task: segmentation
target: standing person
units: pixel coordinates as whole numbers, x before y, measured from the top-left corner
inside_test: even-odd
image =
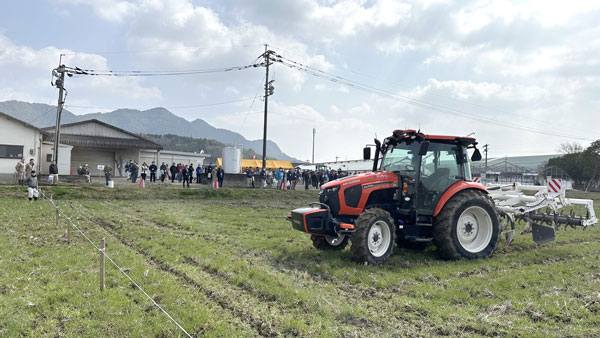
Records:
[[[34,159],[32,157],[29,162],[25,166],[25,177],[31,176],[30,175],[32,170],[36,170],[35,169]]]
[[[180,173],[180,177],[184,188],[186,187],[186,183],[188,188],[189,188],[189,176],[188,167],[186,164],[185,167],[182,168]]]
[[[113,169],[110,165],[106,165],[104,168],[104,173],[106,181],[106,186],[108,186],[111,179],[111,177]]]
[[[58,181],[58,169],[56,163],[56,161],[52,161],[49,167],[49,174],[52,178],[52,185],[57,185]]]
[[[161,166],[160,167],[160,178],[161,182],[164,182],[165,178],[167,174],[167,167],[165,163],[166,162],[162,162]]]
[[[218,166],[216,174],[217,174],[218,187],[220,188],[223,186],[224,174],[224,169],[220,166]]]
[[[182,175],[182,171],[185,167],[180,163],[178,163],[177,168],[177,178],[179,182],[182,182],[183,178]]]
[[[35,170],[33,168],[32,170],[27,178],[25,182],[28,188],[28,198],[31,202],[32,198],[37,201],[39,194],[37,189],[38,187],[38,183]]]
[[[133,162],[130,164],[131,180],[132,183],[136,183],[138,175],[139,169],[137,162]]]
[[[216,166],[214,167],[211,166],[211,172],[212,182],[212,186],[213,188],[217,188],[218,187],[218,183],[217,170]]]
[[[126,180],[128,183],[131,179],[131,170],[130,172],[131,166],[131,161],[132,163],[131,159],[129,162],[125,164],[125,172],[127,177]]]
[[[175,164],[175,162],[173,162],[169,169],[170,173],[170,178],[172,183],[174,183],[175,178],[177,170],[177,168]]]
[[[261,185],[263,189],[266,188],[266,184],[267,174],[265,169],[261,169],[260,172],[259,176],[261,181]]]
[[[193,183],[193,177],[195,170],[193,167],[193,164],[190,164],[188,168],[189,179],[189,183]]]
[[[201,178],[203,171],[203,170],[200,164],[196,168],[196,178],[197,184],[200,184],[201,182]]]
[[[88,183],[92,183],[91,175],[89,171],[89,167],[86,163],[82,170],[83,175],[85,176]]]
[[[150,173],[150,181],[152,182],[156,182],[156,173],[158,169],[159,168],[155,165],[155,161],[152,161],[151,164],[148,169],[149,169]]]
[[[304,182],[305,190],[307,190],[309,189],[310,181],[310,176],[308,170],[304,170],[303,173],[303,178]]]
[[[311,171],[311,177],[312,185],[314,189],[318,189],[319,180],[318,179],[317,173],[315,171]]]
[[[284,180],[283,176],[283,172],[281,167],[276,171],[275,176],[275,177],[277,181],[277,189],[281,189],[283,180]]]
[[[144,162],[141,167],[141,179],[145,181],[147,176],[148,169],[148,165]]]
[[[15,167],[18,183],[20,185],[24,185],[25,183],[26,176],[25,174],[26,170],[25,159],[22,157],[19,162],[18,161]]]
[[[253,175],[252,170],[250,167],[247,167],[245,172],[247,180],[247,188],[251,188],[252,186],[252,179]]]

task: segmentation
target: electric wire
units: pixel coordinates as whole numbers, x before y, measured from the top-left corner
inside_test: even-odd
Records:
[[[106,253],[104,249],[99,248],[72,220],[70,216],[66,215],[62,209],[54,203],[54,199],[49,199],[40,188],[40,193],[42,194],[43,198],[47,199],[54,207],[70,224],[73,227],[99,252],[102,252],[107,259],[133,284],[163,313],[184,333],[191,338],[192,336],[159,304],[155,300],[136,282]]]
[[[243,66],[237,66],[216,68],[192,70],[103,70],[85,69],[78,67],[64,67],[69,75],[93,76],[129,77],[170,76],[193,75],[212,73],[227,72],[238,70],[245,70],[245,69],[261,67],[261,64],[255,64],[257,63]]]
[[[531,132],[553,136],[588,141],[592,141],[592,139],[583,137],[547,131],[547,130],[524,126],[512,123],[481,116],[455,109],[446,107],[394,93],[355,81],[347,79],[337,75],[330,74],[326,72],[286,58],[276,53],[272,60],[292,69],[303,71],[311,75],[325,79],[335,83],[339,83],[350,87],[386,98],[407,103],[411,105],[426,109],[445,113],[486,123],[492,123],[506,127],[509,127]]]

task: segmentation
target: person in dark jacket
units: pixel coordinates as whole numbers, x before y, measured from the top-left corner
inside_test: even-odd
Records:
[[[224,175],[224,171],[222,167],[220,166],[218,166],[217,171],[217,175],[218,185],[220,189],[223,185]]]
[[[186,187],[186,183],[188,188],[189,188],[189,174],[188,167],[186,164],[185,167],[183,167],[180,173],[180,176],[183,183],[182,183],[184,188]]]
[[[170,174],[170,178],[172,183],[174,182],[176,175],[177,172],[177,168],[174,162],[173,163],[169,168]]]
[[[167,167],[165,163],[163,161],[159,169],[160,171],[160,178],[161,182],[165,182],[164,181],[167,175]]]
[[[138,175],[139,169],[138,165],[136,162],[132,162],[131,164],[130,162],[130,168],[129,168],[131,175],[131,181],[132,183],[136,183]]]
[[[158,168],[155,163],[155,161],[152,161],[151,165],[148,168],[150,172],[150,182],[156,182],[156,173],[158,169]]]
[[[58,181],[58,169],[56,163],[56,161],[52,161],[49,167],[49,173],[52,178],[52,185],[57,185]]]
[[[25,184],[28,188],[28,198],[30,202],[33,199],[37,201],[39,194],[38,189],[37,191],[38,185],[38,183],[35,170],[33,168],[30,173],[30,174],[25,181]]]
[[[188,172],[189,176],[188,181],[189,183],[193,183],[193,178],[195,170],[193,167],[193,164],[190,164],[188,168]]]

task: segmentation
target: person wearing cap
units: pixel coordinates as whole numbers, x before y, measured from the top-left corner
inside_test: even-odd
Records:
[[[37,191],[38,186],[38,182],[36,173],[34,169],[32,169],[29,176],[27,178],[25,182],[28,188],[28,198],[30,202],[33,199],[37,201],[39,194],[38,189]]]
[[[56,161],[52,161],[49,167],[49,174],[51,178],[52,176],[52,185],[57,185],[58,181],[58,170],[57,166]]]

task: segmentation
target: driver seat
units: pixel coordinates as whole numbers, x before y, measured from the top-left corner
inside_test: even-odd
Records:
[[[427,189],[432,190],[438,190],[438,188],[442,182],[449,179],[450,172],[450,168],[438,168],[438,170],[436,171],[430,176],[427,179],[423,180],[423,184],[425,185]]]

